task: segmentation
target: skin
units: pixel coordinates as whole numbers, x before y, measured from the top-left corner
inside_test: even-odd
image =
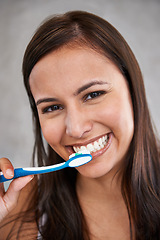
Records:
[[[27,176],[22,178],[16,179],[10,183],[8,190],[5,192],[4,186],[3,183],[0,183],[0,222],[16,207],[19,198],[20,192],[33,178],[33,176]],[[13,177],[14,175],[14,169],[12,165],[9,160],[10,159],[5,158],[1,158],[0,161],[0,168],[3,173],[5,177],[5,178],[9,179]]]
[[[102,136],[108,134],[110,137],[107,145],[102,149],[92,154],[93,160],[89,163],[83,166],[77,168],[78,172],[77,183],[77,193],[82,210],[89,228],[91,240],[106,239],[115,240],[130,240],[128,214],[121,193],[120,174],[114,174],[123,167],[126,156],[134,131],[132,102],[126,81],[115,65],[105,57],[90,49],[74,48],[62,48],[62,49],[47,55],[38,62],[34,67],[30,76],[30,84],[33,95],[37,104],[38,113],[43,134],[50,146],[66,160],[73,151],[72,146],[86,145],[98,139]],[[26,200],[35,185],[32,180],[33,176],[29,176],[13,180],[6,193],[2,183],[0,185],[0,221],[3,226],[6,217],[21,212],[22,205],[26,205]],[[12,178],[14,174],[11,162],[5,158],[0,158],[0,168],[6,178]],[[6,239],[14,222],[1,229],[1,235]],[[36,225],[33,229],[33,234],[37,235]],[[52,101],[43,102],[47,98],[52,98]],[[44,108],[48,109],[48,113],[44,112]],[[22,239],[25,239],[23,234]]]
[[[106,58],[90,49],[82,49],[76,48],[74,49],[64,48],[55,52],[49,54],[40,60],[34,67],[30,76],[30,84],[32,93],[36,102],[41,126],[44,137],[51,147],[61,156],[66,160],[73,151],[71,146],[84,145],[90,143],[104,135],[110,133],[110,146],[104,151],[98,151],[93,154],[93,161],[77,169],[84,176],[94,178],[99,178],[104,176],[109,172],[119,168],[124,159],[133,136],[134,126],[132,105],[130,95],[126,81],[120,72],[114,64]],[[79,89],[93,82],[94,85],[78,93]],[[94,98],[91,93],[98,94]],[[98,91],[104,92],[99,94]],[[44,113],[44,108],[46,112]]]
[[[128,150],[132,139],[134,130],[133,113],[131,98],[127,83],[124,77],[116,66],[108,59],[102,55],[88,48],[74,48],[64,47],[45,56],[36,64],[32,70],[29,81],[32,93],[36,103],[43,136],[49,144],[64,160],[68,160],[69,155],[74,152],[72,146],[84,146],[97,140],[101,137],[109,133],[109,141],[106,147],[92,154],[93,160],[85,165],[78,167],[77,192],[81,206],[86,218],[91,234],[91,239],[129,239],[129,224],[127,211],[121,193],[120,174],[114,175],[123,168]]]
[[[27,176],[25,177],[19,178],[12,181],[7,190],[8,191],[5,191],[3,183],[0,183],[0,225],[1,239],[4,240],[8,238],[8,236],[13,226],[14,228],[15,234],[18,230],[18,226],[20,225],[20,221],[15,223],[15,221],[11,222],[11,219],[22,211],[22,208],[25,212],[27,206],[27,202],[34,186],[35,189],[35,184],[33,184],[33,180],[32,182],[33,176]],[[11,179],[14,175],[14,169],[9,159],[5,158],[1,158],[0,161],[0,168],[6,178]],[[36,224],[32,222],[31,227],[29,226],[30,224],[27,225],[28,229],[32,229],[32,230],[25,230],[26,237],[20,237],[20,239],[28,239],[29,234],[33,234],[33,236],[37,233],[37,229]]]

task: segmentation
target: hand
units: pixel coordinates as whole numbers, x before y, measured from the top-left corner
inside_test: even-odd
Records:
[[[3,183],[0,183],[0,222],[9,214],[14,207],[16,207],[21,189],[27,185],[33,178],[33,176],[27,176],[25,177],[18,178],[14,180],[13,180],[9,186],[8,190],[5,192]],[[13,166],[10,161],[6,158],[0,158],[0,168],[4,175],[4,177],[9,179],[13,178],[14,174],[14,170]]]

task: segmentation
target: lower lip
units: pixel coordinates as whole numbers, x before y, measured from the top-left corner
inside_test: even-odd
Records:
[[[109,138],[107,143],[105,147],[95,152],[92,152],[91,154],[93,159],[99,157],[101,155],[110,147],[112,139],[112,133],[109,133],[108,136]]]

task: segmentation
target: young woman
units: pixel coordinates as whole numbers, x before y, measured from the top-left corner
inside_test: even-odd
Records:
[[[24,82],[29,98],[32,110],[35,134],[35,142],[33,156],[35,166],[49,165],[68,160],[70,154],[86,148],[91,152],[93,158],[91,162],[75,169],[66,169],[49,174],[41,175],[31,181],[33,177],[31,176],[13,180],[6,194],[1,183],[1,197],[0,201],[1,211],[1,231],[5,239],[22,239],[99,240],[125,240],[134,239],[139,240],[160,239],[160,152],[159,145],[153,130],[147,104],[141,71],[135,58],[130,48],[118,31],[105,20],[90,13],[79,11],[74,11],[60,15],[54,16],[43,23],[37,30],[26,50],[23,62],[23,70]],[[13,175],[13,168],[9,160],[2,158],[0,162],[0,167],[5,176],[10,179]],[[24,188],[29,181],[30,183]]]

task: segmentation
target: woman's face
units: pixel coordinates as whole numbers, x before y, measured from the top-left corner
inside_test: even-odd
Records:
[[[68,160],[69,155],[80,150],[88,149],[92,153],[93,160],[85,165],[77,168],[80,173],[85,176],[95,178],[103,176],[109,172],[119,168],[122,166],[132,139],[134,130],[133,113],[131,98],[127,83],[125,79],[117,67],[107,58],[90,49],[74,48],[73,49],[65,47],[44,56],[34,67],[30,76],[30,82],[31,90],[37,106],[42,132],[47,142],[64,160]]]

